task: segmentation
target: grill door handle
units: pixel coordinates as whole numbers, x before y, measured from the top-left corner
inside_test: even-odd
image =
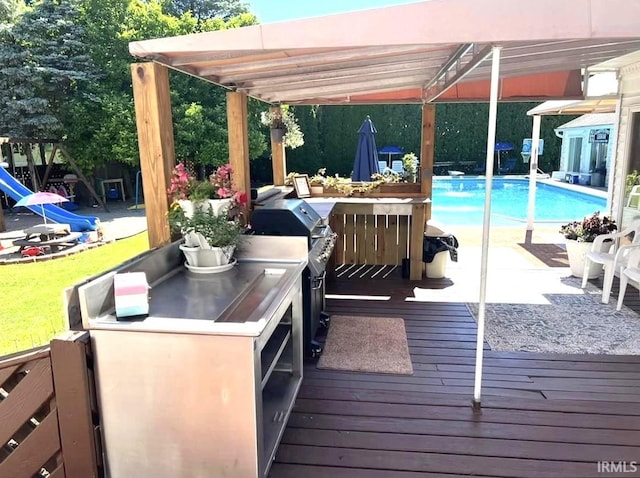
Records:
[[[323,284],[324,280],[326,276],[326,270],[324,270],[321,276],[314,278],[314,284],[317,284],[317,286],[312,286],[311,289],[313,290],[317,290],[321,288]]]

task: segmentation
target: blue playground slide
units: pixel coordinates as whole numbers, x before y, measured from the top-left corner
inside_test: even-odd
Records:
[[[65,224],[69,224],[72,232],[81,232],[98,229],[97,223],[100,219],[90,216],[81,216],[70,212],[62,208],[52,204],[45,204],[44,209],[46,219],[58,223]],[[25,196],[34,193],[26,187],[10,174],[2,167],[0,167],[0,190],[4,191],[7,195],[17,201]],[[42,216],[43,209],[40,204],[35,206],[27,206],[31,211]]]

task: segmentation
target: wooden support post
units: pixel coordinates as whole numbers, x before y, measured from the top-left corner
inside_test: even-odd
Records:
[[[175,151],[168,74],[167,67],[154,63],[133,63],[131,68],[142,178],[150,249],[169,243],[171,239],[170,228],[166,217],[169,206],[167,191],[170,185],[170,180],[175,164]]]
[[[233,186],[240,192],[246,193],[249,200],[251,191],[250,176],[248,130],[247,95],[243,93],[233,92],[227,92],[227,119],[229,150],[229,162],[233,169]]]
[[[410,272],[410,280],[420,280],[422,277],[423,267],[423,263],[422,259],[423,255],[423,250],[425,215],[426,204],[413,204],[412,209],[409,244]]]
[[[435,132],[435,104],[424,104],[422,108],[421,148],[420,155],[420,162],[421,194],[430,199],[432,198],[432,186],[434,158]],[[425,210],[425,220],[431,219],[431,203],[427,203]]]
[[[44,176],[42,180],[42,188],[45,189],[47,185],[49,177],[53,164],[53,160],[54,160],[57,149],[57,145],[54,144],[53,147],[52,151],[46,164],[46,168]]]
[[[25,142],[23,144],[25,151],[27,162],[28,167],[31,177],[32,186],[34,192],[38,192],[40,189],[39,179],[35,165],[30,143]]]
[[[273,183],[276,186],[281,186],[285,184],[286,170],[286,158],[284,141],[279,142],[274,140],[275,139],[272,135],[271,141],[272,159]],[[274,106],[269,108],[270,112],[280,114],[280,106]]]
[[[59,426],[61,448],[64,459],[64,469],[67,477],[86,477],[94,478],[99,476],[98,467],[101,463],[98,457],[97,446],[97,431],[93,422],[93,415],[96,410],[94,385],[87,358],[89,343],[89,332],[67,332],[52,340],[50,346],[51,362]]]

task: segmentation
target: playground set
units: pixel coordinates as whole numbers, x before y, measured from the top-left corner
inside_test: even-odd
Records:
[[[44,223],[24,229],[24,238],[13,240],[13,246],[17,247],[16,254],[5,254],[5,263],[23,260],[32,260],[43,257],[57,257],[86,247],[76,247],[100,242],[102,237],[99,219],[94,216],[86,216],[75,214],[71,211],[76,209],[74,189],[78,181],[82,182],[98,204],[107,210],[106,206],[63,146],[58,143],[54,143],[41,184],[38,186],[37,174],[31,151],[31,144],[45,141],[6,138],[5,142],[25,145],[30,178],[35,190],[47,191],[47,193],[33,191],[28,188],[8,171],[9,163],[0,163],[0,191],[16,202],[15,206],[23,206],[43,218]],[[65,174],[62,184],[48,183],[55,156],[60,151],[76,174]],[[0,232],[5,231],[4,214],[0,206]],[[60,201],[61,207],[54,203]]]

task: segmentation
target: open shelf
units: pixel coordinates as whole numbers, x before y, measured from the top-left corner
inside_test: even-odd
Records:
[[[274,332],[262,351],[261,358],[261,386],[263,390],[282,354],[290,340],[291,336],[291,327],[286,324],[279,324],[276,328]]]
[[[270,465],[275,455],[277,446],[283,433],[295,400],[299,388],[303,377],[294,375],[288,372],[282,372],[274,371],[263,390],[263,426],[264,462],[268,471]]]

